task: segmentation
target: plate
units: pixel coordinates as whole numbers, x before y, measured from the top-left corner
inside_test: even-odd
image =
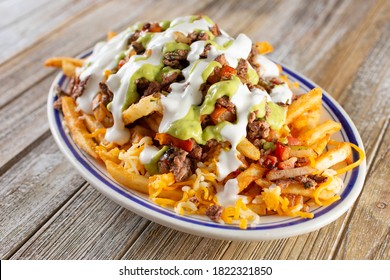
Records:
[[[316,230],[336,220],[351,207],[359,195],[362,189],[366,172],[366,160],[357,168],[342,175],[344,185],[339,194],[342,199],[326,207],[318,207],[311,210],[314,214],[314,219],[305,219],[297,217],[282,217],[274,215],[262,217],[260,223],[245,230],[240,229],[236,226],[216,223],[205,217],[196,215],[184,216],[177,214],[172,210],[155,204],[149,200],[147,196],[123,187],[114,180],[105,169],[104,165],[87,155],[76,146],[63,124],[63,119],[61,114],[53,108],[53,104],[57,98],[54,90],[57,85],[65,89],[70,81],[60,72],[55,79],[50,89],[47,104],[47,110],[50,129],[57,144],[66,157],[85,179],[100,192],[112,200],[137,214],[150,220],[168,227],[191,234],[218,239],[246,241],[259,241],[285,238],[303,234]],[[364,150],[362,141],[358,132],[352,121],[343,109],[330,95],[323,91],[323,108],[321,114],[322,120],[331,119],[341,123],[342,127],[341,131],[334,135],[332,139],[354,143]],[[306,92],[318,86],[302,75],[282,65],[284,74],[292,81],[300,84],[300,89]],[[353,160],[357,160],[356,153]]]

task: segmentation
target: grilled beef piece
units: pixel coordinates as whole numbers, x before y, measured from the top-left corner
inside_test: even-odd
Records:
[[[237,68],[237,74],[240,79],[245,82],[246,82],[247,78],[248,69],[248,65],[246,61],[247,60],[245,60],[241,58],[239,61],[236,70]]]
[[[179,49],[174,51],[165,53],[163,61],[164,65],[169,66],[175,69],[182,69],[188,66],[189,64],[189,62],[187,60],[187,56],[189,52],[188,50],[181,50]]]
[[[224,54],[221,54],[217,56],[214,60],[220,63],[222,66],[227,64],[227,61]]]
[[[265,121],[264,121],[256,119],[255,120],[248,122],[247,129],[247,136],[249,140],[253,142],[256,139],[263,139],[268,137],[270,132],[270,128],[269,124]]]
[[[209,43],[205,45],[204,50],[200,55],[200,58],[207,58],[208,52],[209,52],[211,48],[211,44]]]
[[[188,152],[176,147],[171,147],[165,152],[158,162],[158,168],[160,173],[167,173],[172,172],[174,176],[176,181],[179,182],[184,180],[188,178],[192,174],[191,167],[192,169],[192,164],[191,160],[187,156]]]
[[[193,43],[193,42],[202,40],[204,41],[209,40],[209,35],[205,32],[199,32],[195,31],[190,33],[189,33],[187,37],[191,40],[191,43]]]
[[[215,25],[209,28],[213,35],[218,36],[220,36],[222,34],[217,24],[215,24]]]
[[[223,208],[221,207],[223,206],[216,205],[212,205],[207,208],[205,213],[211,220],[216,221],[221,217]]]
[[[69,94],[61,89],[61,87],[57,85],[54,90],[55,90],[55,93],[58,98],[57,99],[54,103],[53,105],[54,109],[58,110],[62,110],[62,97],[65,96],[69,96]]]
[[[79,78],[74,78],[72,81],[70,96],[74,99],[76,99],[83,94],[84,91],[87,83],[90,77],[91,76],[88,76],[83,80],[81,82]]]
[[[139,55],[139,54],[143,54],[145,51],[145,49],[141,42],[133,41],[131,44],[135,52]]]
[[[317,182],[314,180],[306,176],[297,176],[296,175],[295,180],[303,184],[304,188],[313,188],[317,186]]]

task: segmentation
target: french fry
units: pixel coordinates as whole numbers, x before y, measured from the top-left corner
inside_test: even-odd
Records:
[[[107,170],[112,177],[119,183],[125,187],[129,189],[137,191],[145,194],[149,194],[148,191],[148,186],[149,180],[145,177],[136,173],[132,173],[124,169],[124,167],[111,161],[108,160],[105,162]],[[182,192],[180,188],[173,190],[167,191],[163,190],[159,195],[159,197],[164,198],[168,198],[176,200],[180,200],[182,197]]]
[[[259,149],[250,142],[247,138],[243,138],[237,146],[237,150],[243,155],[253,160],[259,160],[260,158],[260,153]]]
[[[340,130],[341,128],[341,124],[332,120],[327,120],[327,121],[304,133],[299,136],[299,138],[303,144],[303,145],[310,146],[317,142],[323,138],[328,134],[332,134]]]
[[[306,117],[308,121],[307,127],[310,129],[312,129],[317,126],[320,118],[320,107],[315,107],[306,114]]]
[[[259,186],[263,188],[267,188],[271,186],[272,184],[273,183],[265,179],[261,178],[260,178],[256,180],[255,179],[255,183]]]
[[[317,155],[317,156],[321,155],[324,151],[330,138],[330,136],[328,133],[327,135],[316,143],[312,145],[311,146],[311,147],[313,150]]]
[[[315,189],[311,188],[304,188],[303,184],[296,182],[298,183],[292,183],[288,186],[287,187],[282,189],[282,194],[288,194],[301,195],[305,197],[314,198]],[[333,180],[324,190],[320,192],[318,197],[322,200],[327,200],[331,198],[340,191],[341,187],[341,183],[337,180]]]
[[[351,152],[352,152],[349,144],[345,143],[340,143],[340,145],[333,149],[328,151],[317,158],[316,163],[316,167],[317,169],[322,171],[331,167],[336,164],[345,160],[350,156]]]
[[[268,42],[266,41],[262,41],[264,42],[257,42],[256,41],[255,46],[259,54],[263,55],[269,53],[273,51],[273,49],[272,45]]]
[[[44,63],[44,65],[47,67],[52,67],[61,68],[64,62],[66,62],[72,64],[77,67],[81,67],[83,65],[84,61],[84,59],[80,59],[68,57],[54,57],[47,59]]]
[[[239,192],[241,192],[246,188],[250,185],[249,184],[258,179],[262,177],[266,171],[266,169],[259,166],[258,164],[252,163],[248,168],[237,176],[237,177]]]
[[[116,36],[118,34],[116,32],[110,31],[107,33],[107,40],[109,40]]]
[[[247,207],[255,213],[261,216],[263,216],[267,214],[267,211],[265,203],[258,204],[250,203],[246,205],[248,206]]]
[[[312,148],[307,148],[309,149],[291,149],[290,152],[290,157],[305,157],[316,156],[316,154]]]
[[[279,179],[285,179],[298,176],[310,174],[316,171],[316,169],[309,166],[303,166],[303,167],[281,170],[270,170],[266,176],[267,179],[271,181]]]
[[[127,124],[133,123],[135,121],[154,112],[162,112],[162,106],[160,101],[160,97],[156,97],[153,95],[151,95],[140,99],[138,103],[133,104],[127,109],[122,113],[124,123]]]
[[[89,132],[92,133],[93,133],[99,129],[103,129],[104,127],[100,122],[96,120],[94,116],[87,114],[83,113],[82,117],[85,121],[86,126]],[[98,133],[95,138],[100,144],[104,139],[104,133]]]
[[[306,112],[313,108],[320,107],[322,98],[322,93],[321,89],[317,88],[313,89],[307,93],[302,95],[289,106],[288,108],[286,120],[286,124],[290,124],[293,120],[304,114]]]
[[[90,155],[96,159],[99,159],[99,157],[95,150],[97,146],[93,139],[88,137],[89,133],[82,119],[80,119],[80,115],[76,109],[76,105],[73,99],[67,96],[62,96],[62,110],[64,115],[64,119],[66,124],[69,129],[73,139],[76,144],[82,149]]]

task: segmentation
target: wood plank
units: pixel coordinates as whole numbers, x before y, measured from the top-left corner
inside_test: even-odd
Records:
[[[0,46],[0,64],[9,59],[19,52],[33,45],[49,33],[52,32],[60,26],[72,20],[79,15],[92,10],[102,2],[102,0],[97,1],[89,0],[72,1],[64,0],[57,0],[42,4],[29,13],[0,29],[0,40],[2,43]],[[7,14],[8,9],[4,10]]]
[[[29,14],[34,13],[38,9],[44,5],[48,4],[51,0],[38,0],[34,1],[16,0],[6,0],[0,2],[0,30],[16,22],[22,18],[29,15]],[[23,5],[23,9],[19,8]]]
[[[149,221],[138,216],[131,212],[124,209],[98,192],[93,187],[89,186],[78,195],[70,205],[60,211],[59,213],[42,232],[38,232],[25,244],[20,249],[16,254],[12,256],[12,259],[86,259],[112,259],[119,258],[122,253],[122,248],[129,246],[143,231]]]
[[[0,215],[0,255],[2,259],[6,258],[10,255],[20,246],[58,210],[64,202],[80,188],[84,181],[76,172],[72,166],[66,161],[56,146],[52,138],[49,138],[41,143],[38,147],[34,149],[20,161],[18,165],[14,166],[0,177],[0,211],[3,215]]]
[[[230,241],[226,241],[204,238],[197,236],[184,233],[159,225],[155,223],[151,223],[145,230],[143,234],[136,240],[123,256],[122,259],[220,259],[221,256],[226,249]]]

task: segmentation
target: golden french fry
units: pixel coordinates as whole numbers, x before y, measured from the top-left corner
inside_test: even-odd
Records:
[[[44,63],[44,65],[47,67],[53,67],[60,68],[62,67],[64,62],[66,62],[72,64],[76,67],[80,67],[83,65],[84,61],[84,59],[80,59],[68,57],[54,57],[47,59]]]
[[[107,33],[107,40],[109,40],[116,36],[118,34],[116,32],[110,31]]]
[[[317,155],[317,156],[321,155],[324,151],[330,138],[330,136],[328,133],[327,135],[316,143],[312,145],[311,146],[311,147]]]
[[[326,152],[317,158],[316,163],[316,168],[321,171],[329,168],[338,163],[343,161],[347,159],[351,153],[352,152],[349,144],[345,143],[339,143],[341,144],[337,147],[333,149]]]
[[[311,109],[311,108],[320,107],[321,105],[322,96],[322,92],[320,88],[315,88],[313,89],[307,93],[302,95],[289,106],[288,109],[287,113],[286,124],[290,124],[292,121]]]
[[[243,191],[243,190],[249,186],[249,184],[258,179],[262,177],[266,171],[266,169],[259,166],[258,164],[252,163],[248,168],[237,176],[237,177],[239,192]]]
[[[131,128],[130,127],[131,142],[134,143],[138,143],[143,137],[148,136],[153,137],[153,132],[146,128],[142,126],[137,125]]]
[[[282,194],[288,194],[301,195],[305,197],[314,198],[315,189],[311,188],[304,188],[303,184],[296,182],[298,183],[292,183],[288,186],[287,187],[282,189]],[[331,198],[340,191],[341,187],[341,183],[337,180],[333,180],[324,190],[319,193],[318,197],[322,200],[327,200]]]
[[[73,64],[68,61],[63,61],[62,65],[62,69],[64,73],[67,77],[75,77],[76,75],[76,69],[77,67]]]
[[[261,216],[263,216],[267,214],[267,211],[265,203],[258,204],[250,203],[246,205],[248,206],[247,207],[255,213]]]
[[[290,157],[305,157],[316,156],[316,154],[312,148],[307,148],[309,149],[291,149],[290,152]]]
[[[93,133],[99,130],[105,129],[104,128],[104,127],[100,122],[96,120],[94,116],[87,114],[83,113],[83,115],[82,116],[85,122],[87,128],[90,133]],[[104,133],[99,133],[94,137],[100,144],[104,139]]]
[[[70,132],[75,143],[82,149],[94,158],[99,159],[98,155],[95,150],[97,145],[92,138],[88,137],[89,133],[84,123],[76,109],[76,105],[73,99],[67,96],[62,96],[62,110],[64,115],[64,119],[67,126]]]
[[[281,170],[270,170],[266,176],[267,179],[271,181],[279,179],[285,179],[298,176],[310,174],[316,171],[316,169],[309,166],[303,166],[303,167]]]
[[[113,148],[109,150],[102,146],[97,146],[96,151],[101,159],[105,162],[108,161],[114,162],[114,163],[118,164],[122,161],[119,159],[119,155],[121,151],[118,147]]]
[[[306,115],[307,121],[308,119],[307,127],[310,129],[312,129],[317,126],[320,118],[320,107],[316,107],[309,111]]]
[[[108,160],[105,162],[107,170],[112,177],[119,183],[125,187],[148,195],[148,186],[149,180],[145,177],[136,173],[132,173],[124,169],[124,167],[111,161]],[[180,200],[183,194],[180,188],[172,190],[168,191],[164,190],[159,194],[159,197],[164,198],[168,198],[176,200]]]
[[[256,42],[255,44],[256,50],[257,48],[258,53],[263,55],[269,53],[273,51],[273,47],[272,46],[269,42],[265,41],[261,42]]]
[[[153,95],[151,95],[140,99],[138,103],[133,104],[127,109],[122,113],[124,123],[127,124],[133,123],[135,121],[140,118],[148,115],[154,112],[162,112],[162,106],[160,101],[160,97],[156,97]]]
[[[304,133],[300,135],[299,134],[299,138],[303,144],[303,145],[310,146],[317,142],[328,134],[332,134],[340,130],[341,128],[341,124],[332,120],[327,120],[327,121]]]
[[[250,142],[247,138],[243,138],[237,146],[237,150],[243,155],[253,160],[259,160],[260,158],[260,153],[259,149]]]
[[[261,187],[263,188],[267,188],[271,186],[272,184],[273,183],[268,180],[262,178],[258,178],[260,179],[255,180],[255,183]]]

